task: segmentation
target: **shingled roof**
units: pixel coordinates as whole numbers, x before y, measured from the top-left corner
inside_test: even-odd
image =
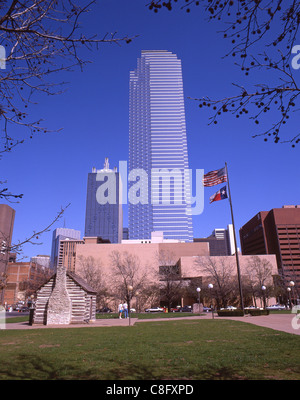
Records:
[[[91,294],[95,294],[98,292],[88,284],[83,278],[72,272],[67,271],[67,276],[68,276],[72,279],[83,289],[87,292]]]
[[[97,294],[97,291],[84,280],[83,278],[76,274],[72,272],[66,271],[66,275],[70,278],[89,294]],[[52,279],[56,277],[56,273],[53,273],[46,282],[43,283],[35,290],[38,291],[44,286]]]

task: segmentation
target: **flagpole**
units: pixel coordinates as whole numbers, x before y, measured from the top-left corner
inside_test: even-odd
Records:
[[[232,205],[230,188],[228,170],[226,161],[225,163],[226,171],[229,200],[231,212],[234,239],[235,251],[238,279],[239,286],[240,300],[240,305],[242,310],[244,311],[244,305],[242,289],[241,278],[240,267],[238,254],[237,247],[236,234],[234,221],[233,210]]]

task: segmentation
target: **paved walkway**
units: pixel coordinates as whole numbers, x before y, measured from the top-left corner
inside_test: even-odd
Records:
[[[35,329],[62,328],[96,327],[127,326],[145,322],[154,322],[183,320],[197,320],[212,319],[211,313],[208,313],[202,316],[181,317],[169,318],[141,319],[135,318],[121,319],[117,318],[113,319],[98,319],[95,321],[87,324],[65,325],[36,325],[30,326],[28,322],[10,323],[6,323],[6,330],[24,329],[28,330]],[[215,314],[215,321],[223,319],[228,320],[234,320],[247,323],[251,323],[260,326],[297,335],[300,335],[300,319],[298,319],[296,323],[292,324],[295,314],[271,314],[267,316],[249,316],[249,315],[242,317],[219,317]],[[299,329],[295,329],[296,326]]]
[[[268,328],[293,334],[300,335],[300,317],[296,325],[299,329],[295,329],[292,324],[292,321],[296,314],[271,314],[267,316],[253,316],[247,315],[243,317],[218,317],[215,313],[214,318],[216,320],[234,320],[247,323],[251,323],[260,326]],[[212,313],[208,313],[204,316],[175,318],[178,319],[212,319]],[[165,321],[165,318],[158,319],[151,320],[146,320],[141,319],[137,322],[161,321]],[[167,321],[174,320],[174,318],[170,319]]]
[[[280,331],[286,332],[291,334],[300,335],[300,319],[298,319],[296,324],[294,324],[298,329],[293,328],[293,318],[295,318],[295,314],[271,314],[267,316],[255,316],[233,317],[228,317],[232,320],[241,321],[247,323],[249,323],[263,327],[269,328]],[[227,317],[223,317],[222,319],[229,318]],[[219,316],[217,319],[221,319]]]
[[[27,322],[10,323],[6,323],[5,330],[26,329],[28,330],[33,329],[37,329],[60,328],[72,328],[89,327],[122,326],[129,326],[129,319],[109,318],[107,319],[97,319],[93,322],[81,324],[59,325],[41,325],[39,324],[35,325],[31,325]],[[138,318],[130,318],[130,325],[134,325],[138,320]]]

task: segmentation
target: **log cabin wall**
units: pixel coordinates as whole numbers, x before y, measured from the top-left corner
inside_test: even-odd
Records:
[[[71,324],[78,324],[91,321],[96,319],[96,293],[87,291],[71,277],[67,273],[66,280],[66,284],[68,293],[71,299]],[[49,298],[55,285],[55,275],[50,280],[41,287],[37,292],[37,297],[34,314],[33,323],[36,324],[47,324],[47,309]]]
[[[55,276],[54,276],[45,284],[38,290],[37,295],[37,299],[35,305],[34,315],[33,322],[35,324],[46,324],[47,320],[47,307],[49,299],[55,285]]]

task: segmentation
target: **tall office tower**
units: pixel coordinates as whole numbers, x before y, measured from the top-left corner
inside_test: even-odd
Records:
[[[108,159],[106,157],[105,161],[104,168],[100,170],[93,169],[88,175],[86,208],[85,229],[85,237],[100,237],[113,243],[121,243],[123,232],[122,188],[121,177],[116,168],[113,169],[115,170],[109,169]]]
[[[77,230],[66,228],[58,228],[53,231],[52,244],[51,254],[50,261],[50,268],[56,270],[58,263],[59,260],[60,246],[61,241],[66,239],[75,240],[80,240],[80,238],[81,232]]]
[[[190,199],[191,195],[189,177],[187,173],[189,167],[188,160],[183,90],[181,62],[176,55],[164,50],[142,51],[135,70],[130,72],[130,103],[129,134],[129,174],[133,172],[132,179],[141,173],[139,184],[140,201],[129,201],[129,239],[151,239],[151,231],[163,231],[165,239],[176,239],[188,242],[193,241],[193,232]]]
[[[0,204],[0,272],[3,272],[5,269],[4,264],[8,257],[8,253],[7,249],[10,247],[12,238],[13,230],[15,215],[15,210],[8,205],[4,204]]]
[[[15,210],[9,206],[5,204],[0,204],[0,279],[5,277],[7,271],[7,267],[9,258],[9,248],[11,245],[15,215]],[[4,294],[5,288],[1,289],[0,287],[0,304],[3,304]]]
[[[235,254],[235,249],[233,231],[233,225],[229,223],[227,229],[215,229],[209,237],[205,238],[194,238],[194,242],[208,242],[209,244],[210,256],[227,256]]]
[[[48,255],[36,255],[38,256],[31,257],[30,261],[35,263],[36,264],[40,265],[43,269],[49,269],[50,267],[50,256]]]
[[[300,205],[285,206],[281,208],[276,208],[269,211],[262,211],[257,214],[244,225],[240,229],[240,238],[243,255],[260,254],[275,254],[277,260],[278,268],[284,278],[286,285],[289,286],[290,280],[294,282],[292,294],[294,299],[300,297]]]

